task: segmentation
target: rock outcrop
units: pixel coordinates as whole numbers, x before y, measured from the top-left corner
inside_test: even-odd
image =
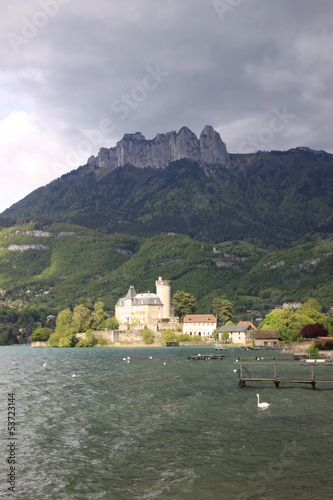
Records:
[[[126,164],[131,164],[139,168],[150,167],[159,169],[165,167],[173,161],[185,158],[192,160],[204,165],[222,165],[228,167],[230,162],[226,147],[218,133],[210,126],[205,126],[199,138],[187,127],[181,128],[178,133],[175,130],[165,134],[158,134],[153,140],[146,140],[144,136],[139,132],[132,134],[125,134],[122,140],[118,142],[116,146],[109,149],[105,148],[101,148],[97,156],[93,156],[89,158],[88,163],[104,168],[114,168],[122,166]]]

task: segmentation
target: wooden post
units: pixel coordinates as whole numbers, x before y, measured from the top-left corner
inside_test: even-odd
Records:
[[[243,377],[242,370],[242,365],[240,362],[240,371],[239,386],[242,387],[243,387],[244,383],[243,385],[243,379],[242,381]]]
[[[315,382],[314,371],[314,367],[315,366],[311,365],[311,381],[312,389],[315,389]]]
[[[280,381],[278,380],[277,371],[277,366],[275,362],[274,367],[274,371],[275,379],[274,383],[276,388],[279,388],[279,385]]]

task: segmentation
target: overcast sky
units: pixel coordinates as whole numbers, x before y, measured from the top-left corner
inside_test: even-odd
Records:
[[[0,212],[22,198],[36,188],[85,163],[91,154],[96,155],[100,147],[112,147],[127,133],[142,132],[148,140],[158,133],[178,130],[185,125],[198,135],[206,124],[212,125],[220,134],[230,153],[278,149],[283,151],[300,145],[333,153],[333,118],[333,2],[329,0],[31,0],[1,0],[0,12],[1,34],[1,65],[0,152],[1,164]]]

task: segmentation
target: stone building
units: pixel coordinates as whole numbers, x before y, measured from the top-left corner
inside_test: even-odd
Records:
[[[258,330],[254,332],[254,339],[255,345],[256,347],[271,348],[278,348],[279,346],[280,334],[278,330],[273,330],[269,331],[265,330]]]
[[[170,319],[173,313],[171,305],[171,281],[162,279],[160,276],[155,282],[156,288],[156,293],[152,293],[150,292],[137,294],[133,285],[131,285],[125,297],[119,299],[115,307],[115,316],[121,325],[146,325],[151,326],[156,324],[163,319]]]

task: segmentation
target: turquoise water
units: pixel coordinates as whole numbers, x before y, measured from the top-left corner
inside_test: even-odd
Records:
[[[280,376],[308,377],[312,371],[278,352],[228,351],[230,357],[223,360],[189,361],[186,355],[209,352],[208,348],[86,349],[32,349],[28,347],[1,347],[0,352],[0,497],[7,497],[8,450],[7,409],[8,393],[15,393],[16,420],[15,463],[15,499],[237,499],[333,499],[332,458],[333,436],[332,429],[333,385],[319,385],[315,391],[309,386],[283,386],[276,390],[273,384],[238,388],[236,355],[251,375],[272,376],[276,361]],[[333,366],[322,366],[315,368],[316,378],[333,378]],[[266,411],[259,410],[256,405],[256,392],[272,406]],[[257,355],[265,359],[254,360]],[[129,363],[122,360],[130,356]]]

